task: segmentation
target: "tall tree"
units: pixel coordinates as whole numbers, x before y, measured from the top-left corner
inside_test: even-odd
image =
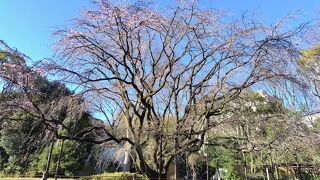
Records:
[[[86,95],[88,101],[92,102],[92,108],[104,116],[108,125],[103,131],[106,138],[101,138],[98,142],[114,141],[118,143],[129,143],[136,152],[140,169],[151,178],[165,177],[175,156],[187,151],[191,152],[198,151],[204,143],[206,132],[224,121],[228,120],[228,116],[223,116],[226,104],[237,98],[242,91],[258,83],[262,83],[279,78],[289,77],[291,73],[290,66],[294,62],[298,52],[293,41],[303,28],[303,26],[283,32],[280,24],[269,27],[257,22],[250,16],[244,16],[235,21],[226,20],[219,11],[209,10],[199,8],[196,3],[185,1],[178,1],[174,7],[167,8],[166,12],[157,12],[151,4],[142,3],[112,4],[102,0],[95,2],[95,9],[83,11],[81,17],[75,20],[74,26],[69,29],[63,29],[56,32],[60,38],[57,44],[57,53],[60,60],[45,67],[56,70],[63,75],[65,81]],[[128,133],[121,133],[118,129],[122,126],[127,127]],[[154,148],[148,150],[149,154],[144,154],[145,150],[150,146]],[[216,116],[221,118],[212,118]]]
[[[86,110],[82,97],[77,95],[72,92],[62,84],[56,81],[49,81],[44,76],[42,70],[27,65],[28,57],[21,53],[17,50],[10,47],[4,42],[0,40],[0,85],[2,89],[0,96],[0,146],[4,148],[6,155],[9,155],[9,161],[12,165],[9,170],[13,171],[18,167],[20,173],[24,173],[30,167],[31,157],[42,149],[52,141],[59,139],[76,139],[80,141],[89,136],[95,136],[91,133],[92,125],[97,125],[98,123]]]

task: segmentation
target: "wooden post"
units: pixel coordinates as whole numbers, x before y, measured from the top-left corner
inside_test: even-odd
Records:
[[[278,166],[276,165],[274,166],[275,170],[276,178],[278,180],[279,178]]]
[[[249,179],[247,177],[247,166],[246,157],[244,152],[242,152],[243,157],[244,161],[244,168],[245,180]]]
[[[216,163],[216,167],[218,174],[218,180],[221,180],[221,175],[219,169],[219,162],[217,158]]]
[[[254,174],[254,165],[253,154],[254,153],[250,152],[250,168],[251,174]]]
[[[60,164],[62,153],[63,149],[64,139],[61,140],[61,145],[59,154],[56,167],[55,174],[55,180],[57,180],[58,172]]]
[[[314,166],[313,164],[312,169],[313,180],[316,180],[317,178],[315,174],[316,174],[315,171],[315,164]]]
[[[209,172],[208,159],[208,154],[206,152],[206,166],[207,176],[207,180],[209,180]]]
[[[50,149],[48,155],[46,167],[44,174],[43,172],[42,180],[47,180],[48,173],[51,161],[51,158],[54,145],[54,140],[53,138],[51,144]]]
[[[267,180],[270,180],[268,167],[266,165],[266,170]]]
[[[301,180],[303,179],[301,168],[301,166],[302,165],[298,164],[298,168],[299,178]]]
[[[273,168],[274,166],[274,165],[272,157],[272,153],[269,149],[268,152],[270,163],[270,167],[271,173]],[[276,178],[274,177],[276,176],[278,176],[273,173],[272,173],[271,174],[273,179],[278,179]],[[275,168],[275,172],[276,174],[276,170]]]

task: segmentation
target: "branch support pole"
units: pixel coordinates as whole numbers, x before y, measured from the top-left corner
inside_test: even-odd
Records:
[[[64,139],[61,140],[61,145],[59,154],[57,163],[55,173],[55,180],[57,180],[58,172],[60,164],[62,153],[63,149]]]
[[[47,180],[48,173],[51,161],[51,158],[54,145],[55,141],[54,143],[54,139],[52,139],[50,148],[47,160],[46,168],[44,174],[43,172],[42,180]]]

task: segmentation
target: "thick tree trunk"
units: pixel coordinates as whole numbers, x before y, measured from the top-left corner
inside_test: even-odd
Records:
[[[169,179],[171,180],[168,176],[167,172],[169,171],[163,172],[165,173],[160,174],[156,171],[152,170],[154,169],[149,169],[151,170],[144,172],[149,179],[152,180],[160,180],[158,179],[165,180]]]
[[[159,173],[148,166],[144,159],[143,153],[141,149],[139,147],[135,146],[134,148],[137,154],[139,161],[140,170],[144,173],[145,173],[148,178],[151,179],[158,179],[159,177]],[[161,176],[162,178],[162,175]]]
[[[151,180],[157,180],[161,179],[162,180],[169,180],[169,178],[168,178],[166,173],[161,174],[161,175],[157,173],[152,176],[148,176],[148,178]]]

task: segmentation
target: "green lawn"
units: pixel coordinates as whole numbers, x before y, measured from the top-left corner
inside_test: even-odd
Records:
[[[0,178],[2,180],[40,180],[43,178]],[[54,178],[48,178],[48,180],[54,180]],[[65,180],[74,180],[72,179],[62,179]],[[60,179],[62,178],[57,178]]]

